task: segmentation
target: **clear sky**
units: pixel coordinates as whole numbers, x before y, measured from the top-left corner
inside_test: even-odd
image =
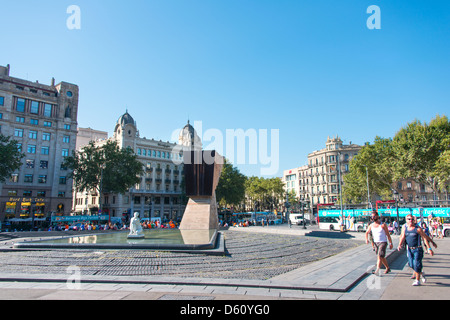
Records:
[[[213,129],[225,135],[227,129],[256,130],[261,141],[260,129],[268,131],[269,150],[275,149],[270,142],[271,130],[279,130],[279,170],[273,175],[281,176],[283,170],[306,164],[307,154],[324,147],[327,136],[339,135],[347,143],[373,142],[375,136],[392,137],[402,126],[417,119],[428,123],[436,114],[447,115],[450,107],[450,1],[446,0],[339,0],[131,0],[125,1],[89,0],[31,0],[11,1],[1,0],[0,33],[1,37],[0,65],[11,64],[11,76],[50,84],[51,78],[80,85],[80,95],[78,122],[80,127],[89,127],[112,133],[117,120],[127,109],[137,122],[141,137],[169,140],[173,131],[184,126],[188,121],[201,121],[203,133]],[[369,30],[366,23],[371,15],[366,12],[370,4],[380,7],[381,30]],[[70,30],[65,23],[71,15],[66,12],[70,4],[80,7],[80,29]],[[242,172],[248,175],[260,175],[262,163],[259,158],[256,165],[238,165]]]

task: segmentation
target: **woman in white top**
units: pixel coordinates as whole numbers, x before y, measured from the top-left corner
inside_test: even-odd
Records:
[[[392,240],[390,234],[386,225],[381,222],[378,214],[375,210],[372,214],[372,219],[373,223],[369,226],[366,232],[366,244],[369,244],[368,237],[371,232],[375,246],[377,255],[377,268],[374,274],[379,274],[380,269],[382,264],[386,267],[385,274],[389,273],[391,271],[388,264],[386,257],[385,259],[386,254],[387,242],[389,241],[391,251],[393,248]]]

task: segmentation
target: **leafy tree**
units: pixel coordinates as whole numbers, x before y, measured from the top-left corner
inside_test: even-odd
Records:
[[[443,192],[448,190],[448,189],[450,185],[450,150],[445,150],[441,155],[435,166],[435,170],[434,174],[437,180],[439,189]]]
[[[137,160],[137,157],[130,148],[121,149],[114,141],[108,140],[103,146],[96,146],[94,142],[91,142],[79,152],[73,152],[73,155],[66,158],[63,165],[73,171],[69,176],[73,178],[76,188],[81,191],[96,190],[106,193],[124,193],[132,186],[140,182],[140,176],[143,172],[143,164]]]
[[[18,146],[17,141],[9,139],[11,138],[0,134],[0,182],[4,182],[14,171],[19,169],[22,165],[21,160],[25,155],[18,150]]]
[[[279,202],[277,201],[284,196],[284,190],[283,183],[280,179],[276,178],[264,178],[252,176],[253,177],[248,178],[246,184],[246,191],[247,197],[251,199],[252,202],[258,201],[260,209],[269,208],[274,204]]]
[[[237,168],[232,166],[232,164],[225,158],[223,168],[220,179],[218,185],[216,189],[216,194],[217,200],[221,205],[226,206],[229,204],[234,205],[238,205],[244,200],[245,196],[245,188],[246,176],[239,172]]]
[[[411,178],[418,182],[425,184],[432,188],[437,193],[439,189],[438,184],[442,179],[442,175],[445,174],[445,164],[446,151],[450,150],[450,123],[447,117],[437,115],[429,124],[425,123],[423,124],[417,120],[408,124],[397,133],[393,140],[395,159],[394,163],[396,181],[405,178]],[[438,165],[442,160],[443,164]],[[440,169],[444,170],[440,173]]]
[[[385,198],[390,198],[392,194],[392,189],[395,173],[392,164],[394,157],[392,139],[386,139],[377,136],[373,144],[367,143],[352,160],[349,167],[349,173],[344,176],[343,197],[346,202],[350,201],[355,202],[363,202],[367,201],[367,180],[369,184],[370,199],[372,202],[377,194]]]

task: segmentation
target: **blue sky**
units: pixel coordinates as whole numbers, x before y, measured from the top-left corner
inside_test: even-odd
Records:
[[[437,114],[448,115],[450,96],[450,1],[425,1],[343,0],[339,1],[265,0],[142,0],[116,1],[48,0],[2,1],[0,27],[1,40],[0,65],[11,64],[11,76],[49,84],[51,78],[77,84],[80,88],[78,126],[112,132],[116,121],[127,109],[137,122],[142,137],[169,140],[173,130],[183,127],[187,121],[202,121],[202,130],[217,129],[224,133],[228,129],[279,130],[279,171],[274,175],[281,176],[283,170],[306,164],[307,154],[324,147],[327,136],[339,135],[346,143],[373,142],[374,136],[391,137],[403,126],[416,119],[428,122]],[[81,12],[81,30],[69,30],[66,25],[68,5],[79,5]],[[370,15],[366,11],[370,5],[378,5],[381,11],[381,30],[369,30],[365,24]],[[241,172],[248,175],[260,175],[260,165],[240,165]]]

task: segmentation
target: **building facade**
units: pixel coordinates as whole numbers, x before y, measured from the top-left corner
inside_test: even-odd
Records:
[[[344,186],[343,176],[349,171],[349,165],[354,156],[357,155],[362,147],[354,144],[344,145],[339,137],[334,138],[328,138],[324,149],[310,153],[308,156],[308,164],[294,169],[285,170],[283,174],[283,179],[286,191],[295,193],[297,199],[302,199],[308,202],[310,208],[316,208],[317,204],[336,203],[339,198],[339,178],[341,181],[341,187]],[[450,202],[450,196],[446,193],[435,193],[431,187],[424,184],[415,182],[414,179],[403,179],[393,184],[393,199],[397,199],[401,206],[435,206],[448,205]]]
[[[343,177],[349,170],[349,163],[360,150],[361,146],[353,144],[344,145],[342,141],[339,137],[332,138],[328,137],[325,148],[308,154],[308,164],[301,167],[287,170],[284,171],[283,178],[287,192],[295,191],[297,199],[307,202],[310,208],[316,208],[318,204],[335,203],[339,197],[340,186],[343,187]]]
[[[79,91],[78,85],[63,82],[56,84],[54,79],[47,85],[17,78],[10,76],[10,66],[0,66],[0,131],[3,135],[8,136],[17,141],[20,149],[25,155],[22,161],[22,167],[17,171],[4,183],[0,185],[0,222],[31,222],[36,225],[39,221],[44,221],[54,213],[70,214],[72,206],[72,180],[67,178],[67,169],[61,166],[65,156],[70,155],[75,148],[77,132],[77,122]]]
[[[87,145],[92,141],[96,142],[96,141],[108,139],[108,133],[104,131],[101,131],[90,128],[80,128],[79,126],[78,130],[76,142],[76,150],[78,150],[83,147]]]
[[[135,185],[126,194],[105,194],[102,198],[102,208],[103,214],[107,214],[115,220],[122,219],[129,221],[131,213],[138,212],[141,218],[159,218],[166,220],[180,221],[184,212],[185,206],[182,197],[183,165],[182,146],[186,147],[194,144],[201,147],[201,143],[193,127],[188,123],[180,132],[179,143],[164,142],[140,137],[136,122],[127,110],[118,120],[115,126],[114,135],[110,139],[117,142],[120,148],[130,148],[134,151],[144,168],[144,173],[139,184]],[[98,213],[100,197],[96,191],[92,192],[74,192],[74,206],[73,210],[75,215],[87,214],[92,215]],[[106,143],[106,139],[95,142],[99,145]]]

